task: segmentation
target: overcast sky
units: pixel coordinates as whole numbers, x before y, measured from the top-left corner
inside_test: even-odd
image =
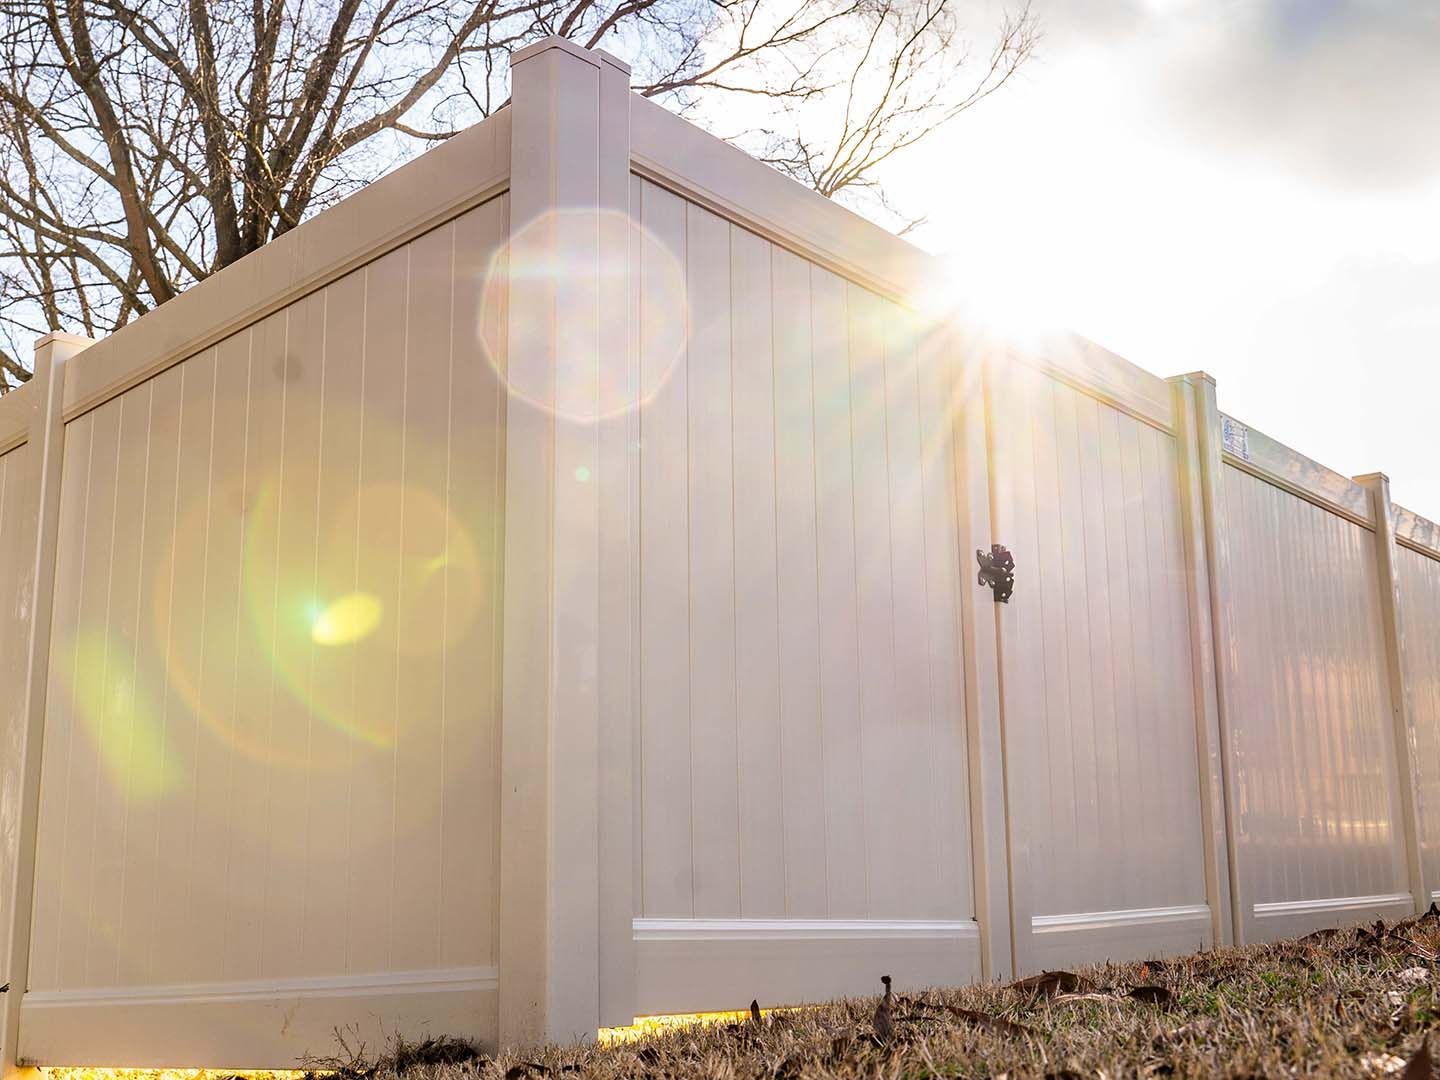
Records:
[[[918,242],[952,258],[963,288],[1011,317],[1067,325],[1161,376],[1202,369],[1217,377],[1220,408],[1347,475],[1379,470],[1390,474],[1395,501],[1440,520],[1440,123],[1440,1],[1419,0],[1035,0],[1046,32],[1040,55],[1017,81],[898,162],[885,184],[904,209],[930,215]],[[976,13],[977,38],[991,16]]]

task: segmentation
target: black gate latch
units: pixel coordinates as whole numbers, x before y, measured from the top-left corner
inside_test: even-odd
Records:
[[[991,587],[995,602],[1007,603],[1013,593],[1014,583],[1014,560],[1011,552],[1001,544],[993,544],[989,553],[977,549],[976,556],[980,568],[978,576],[979,585]]]

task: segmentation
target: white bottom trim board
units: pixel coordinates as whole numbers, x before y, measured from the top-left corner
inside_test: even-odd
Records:
[[[637,958],[637,1015],[743,1009],[755,998],[765,1005],[787,1005],[881,992],[880,975],[892,974],[897,991],[969,983],[980,979],[979,925],[970,920],[681,919],[636,919],[633,924]]]
[[[1032,959],[1029,968],[1040,969],[1102,962],[1135,960],[1190,952],[1213,945],[1211,910],[1206,903],[1153,908],[1127,909],[1034,916],[1031,920]]]
[[[1396,906],[1411,906],[1413,902],[1410,893],[1387,894],[1262,903],[1254,904],[1254,912],[1257,918],[1269,918],[1314,915],[1324,915],[1332,913],[1366,912],[1377,909]]]
[[[1414,913],[1414,899],[1408,892],[1370,895],[1259,903],[1253,904],[1250,940],[1266,941],[1298,936],[1323,928],[1353,925],[1379,918],[1402,918]]]
[[[27,993],[22,1000],[18,1057],[27,1064],[147,1068],[196,1067],[230,1070],[296,1068],[309,1056],[330,1056],[338,1051],[334,1032],[337,1026],[374,1048],[399,1034],[409,1039],[445,1034],[468,1037],[493,1050],[498,1039],[498,975],[494,966],[438,971],[139,987],[116,987]]]

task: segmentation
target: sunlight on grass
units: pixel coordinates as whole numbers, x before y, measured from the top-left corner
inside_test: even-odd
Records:
[[[597,1037],[600,1044],[622,1043],[697,1025],[716,1025],[728,1023],[742,1023],[749,1019],[749,1011],[715,1012],[659,1015],[638,1017],[629,1026],[598,1029]],[[777,1009],[761,1009],[762,1017],[793,1010]]]
[[[37,1070],[44,1080],[218,1080],[234,1078],[241,1080],[300,1080],[308,1074],[302,1070],[244,1070],[222,1069],[151,1069],[84,1067],[42,1067]]]

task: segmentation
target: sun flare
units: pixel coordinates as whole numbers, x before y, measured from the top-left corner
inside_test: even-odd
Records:
[[[1042,273],[1020,255],[980,260],[943,255],[936,260],[940,269],[925,303],[929,317],[951,319],[972,332],[1020,345],[1030,344],[1071,328],[1066,306],[1066,291],[1054,275]]]
[[[317,645],[338,646],[349,644],[368,636],[379,625],[382,615],[382,605],[378,598],[368,593],[354,592],[337,599],[314,615],[310,629],[311,638]]]

